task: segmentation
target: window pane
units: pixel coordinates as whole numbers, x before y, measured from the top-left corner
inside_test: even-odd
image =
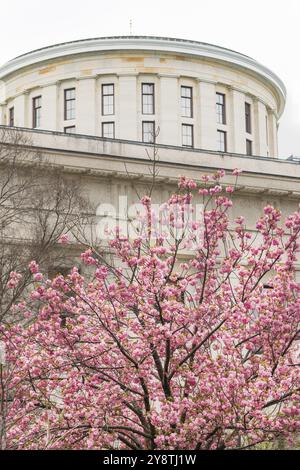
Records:
[[[192,88],[190,87],[182,86],[181,89],[181,96],[184,97],[191,98],[192,96]]]
[[[114,110],[114,86],[113,84],[110,84],[106,85],[102,85],[102,115],[113,115],[115,111]]]
[[[9,126],[14,126],[14,107],[13,107],[9,109]]]
[[[246,154],[250,156],[252,155],[252,141],[251,141],[247,139],[246,142]]]
[[[218,151],[226,152],[227,150],[227,139],[226,132],[221,131],[217,131],[217,147]]]
[[[183,124],[182,127],[182,145],[188,147],[193,147],[193,126],[191,125],[187,125]]]
[[[70,127],[65,127],[64,130],[65,133],[68,134],[76,133],[76,127],[74,126],[68,126]]]
[[[245,103],[245,117],[246,131],[247,133],[251,133],[251,105],[249,103]]]
[[[153,94],[154,88],[154,84],[144,84],[142,85],[143,89],[143,94]]]
[[[102,123],[102,137],[107,138],[115,138],[115,131],[114,126],[115,126],[114,122],[109,122],[111,123]]]
[[[181,88],[181,115],[184,117],[192,117],[193,112],[192,99],[192,88],[183,86]]]
[[[103,94],[104,96],[107,95],[113,95],[114,93],[114,85],[112,84],[108,85],[103,85],[102,90],[103,90]]]
[[[220,93],[217,93],[216,96],[216,107],[217,119],[217,123],[222,124],[226,124],[226,110],[225,99],[225,95]]]
[[[42,101],[41,100],[41,96],[33,98],[33,128],[37,128],[41,126],[41,105]]]
[[[74,89],[66,89],[64,93],[65,93],[64,114],[64,119],[66,120],[70,120],[75,119],[76,99],[76,90]],[[71,127],[73,126],[68,126]]]
[[[66,101],[67,100],[75,99],[75,89],[67,89],[69,90],[65,90]]]
[[[154,114],[154,84],[142,84],[142,114]]]
[[[142,128],[143,134],[143,142],[148,143],[154,143],[155,139],[155,123],[153,122],[144,122],[142,123],[143,129]]]

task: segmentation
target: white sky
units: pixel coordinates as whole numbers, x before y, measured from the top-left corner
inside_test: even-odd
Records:
[[[112,35],[128,35],[130,18],[133,22],[133,35],[150,35],[176,37],[207,42],[232,49],[250,56],[272,69],[285,83],[288,93],[287,106],[280,122],[279,141],[280,156],[300,155],[300,55],[299,51],[300,41],[300,0],[135,0],[2,0],[0,4],[0,64],[18,55],[40,47],[71,40]]]

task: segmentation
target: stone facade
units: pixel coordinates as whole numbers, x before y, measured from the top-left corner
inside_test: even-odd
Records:
[[[300,198],[300,162],[277,158],[277,125],[285,103],[285,89],[280,79],[262,65],[243,55],[214,46],[195,42],[160,38],[124,37],[73,42],[43,49],[17,58],[0,68],[0,122],[2,126],[14,125],[30,136],[32,149],[39,149],[46,158],[79,181],[95,207],[102,203],[117,207],[119,196],[126,195],[129,203],[137,201],[136,190],[142,195],[151,178],[147,151],[151,154],[154,145],[143,142],[143,121],[154,121],[160,129],[156,146],[158,151],[156,200],[162,202],[173,192],[180,174],[200,181],[202,175],[220,169],[226,170],[225,185],[235,183],[230,171],[237,167],[244,170],[238,181],[238,190],[233,194],[234,204],[232,216],[244,215],[249,231],[254,231],[256,222],[266,204],[271,204],[280,209],[284,216],[298,209]],[[142,83],[155,85],[153,114],[142,114]],[[114,85],[114,114],[103,115],[103,85]],[[192,90],[192,116],[182,116],[181,86]],[[226,119],[224,123],[218,122],[216,108],[216,93],[226,96]],[[192,125],[194,134],[193,147],[184,147],[182,140],[182,124]],[[75,89],[75,107],[66,121],[65,90]],[[41,111],[37,128],[33,129],[33,99],[41,96]],[[102,124],[106,122],[114,122],[115,138],[102,137]],[[226,132],[227,142],[226,151],[218,151],[218,131]],[[245,102],[250,105],[251,132],[246,132]],[[246,155],[246,139],[252,142],[252,155]],[[64,133],[72,126],[74,135]],[[13,107],[13,123],[9,119]]]
[[[190,41],[143,37],[118,37],[80,41],[53,46],[29,53],[12,60],[0,68],[0,124],[8,126],[11,122],[11,110],[13,109],[13,124],[18,127],[35,127],[56,131],[73,128],[76,133],[99,136],[103,136],[103,123],[114,122],[114,137],[134,141],[143,141],[143,122],[153,122],[160,131],[157,141],[162,144],[182,146],[182,125],[193,126],[193,144],[195,148],[219,151],[218,131],[226,132],[227,145],[225,151],[246,154],[246,140],[250,141],[253,155],[277,157],[277,125],[285,103],[285,89],[280,79],[269,70],[249,57],[216,46]],[[142,104],[142,85],[151,83],[154,87],[154,103],[152,112],[144,112]],[[113,85],[113,112],[103,113],[103,85]],[[192,94],[192,115],[182,115],[182,87],[190,89]],[[225,96],[226,117],[223,122],[216,122],[216,100],[217,94]],[[74,89],[75,111],[68,116],[64,110],[66,90]],[[40,96],[41,116],[38,123],[34,123],[33,111],[34,100]],[[251,129],[247,131],[245,124],[245,102],[250,105]]]

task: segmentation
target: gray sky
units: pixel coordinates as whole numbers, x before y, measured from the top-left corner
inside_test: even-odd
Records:
[[[281,156],[300,155],[300,60],[299,47],[300,1],[296,0],[149,0],[84,0],[80,2],[72,0],[8,0],[1,2],[0,9],[1,20],[0,35],[0,64],[27,51],[52,44],[83,38],[116,35],[128,35],[130,18],[133,22],[133,35],[152,35],[184,38],[211,43],[232,49],[250,56],[272,69],[285,83],[288,93],[287,106],[280,122],[279,141],[279,151]]]

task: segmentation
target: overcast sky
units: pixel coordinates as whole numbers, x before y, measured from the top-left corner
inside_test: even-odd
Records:
[[[288,93],[287,105],[283,116],[280,121],[279,150],[281,156],[300,155],[300,57],[299,46],[300,4],[299,0],[149,0],[84,0],[80,2],[72,0],[5,0],[0,3],[1,24],[0,31],[0,64],[27,51],[52,44],[83,38],[116,35],[129,35],[130,18],[133,22],[133,34],[175,37],[207,42],[232,49],[250,56],[272,69],[285,83]]]

